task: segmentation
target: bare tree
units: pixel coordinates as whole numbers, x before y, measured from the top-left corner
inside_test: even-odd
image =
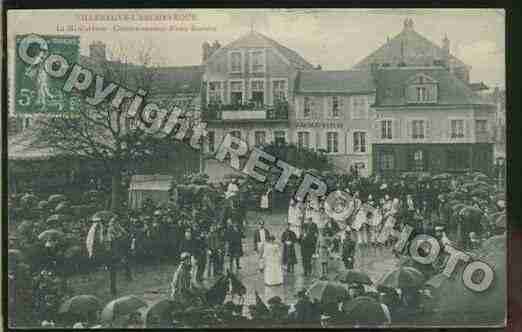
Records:
[[[126,100],[119,109],[111,106],[110,99],[94,107],[82,102],[73,113],[68,116],[52,117],[41,117],[37,123],[34,144],[52,148],[60,154],[88,160],[101,161],[105,169],[111,176],[111,210],[118,211],[122,205],[122,173],[126,167],[134,162],[139,162],[172,149],[173,144],[180,144],[172,133],[161,138],[146,132],[144,126],[149,126],[138,112],[135,118],[129,118],[127,114],[131,100]],[[142,89],[146,91],[150,90],[160,67],[152,61],[152,48],[136,44],[122,45],[117,49],[118,60],[108,60],[97,63],[89,63],[84,65],[104,78],[104,86],[112,82],[132,90]],[[125,54],[132,52],[139,63],[131,62]],[[175,108],[171,107],[164,111],[168,113],[164,118],[163,125]],[[192,101],[182,105],[176,105],[183,109],[191,108]],[[148,95],[142,105],[146,104],[150,99]]]

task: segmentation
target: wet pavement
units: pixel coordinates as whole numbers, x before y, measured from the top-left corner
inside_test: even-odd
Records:
[[[280,239],[286,225],[286,216],[282,214],[263,215],[253,212],[248,214],[249,223],[246,228],[246,237],[243,242],[244,255],[241,259],[241,269],[236,274],[248,289],[245,298],[245,304],[254,304],[256,290],[265,302],[272,297],[277,295],[286,303],[296,303],[296,293],[303,288],[307,288],[320,278],[319,267],[314,267],[314,275],[304,278],[301,260],[300,246],[296,245],[296,250],[298,262],[293,273],[284,272],[284,283],[279,286],[265,286],[263,273],[259,271],[258,258],[253,248],[253,235],[256,228],[258,218],[262,217],[265,222],[265,226],[276,239]],[[385,273],[395,268],[398,262],[389,249],[381,249],[375,250],[369,249],[362,251],[357,248],[355,258],[355,268],[366,272],[374,282],[378,281]],[[144,299],[152,301],[167,296],[169,289],[169,283],[162,284],[145,290]],[[341,259],[332,262],[328,267],[328,279],[333,280],[337,275],[345,270]],[[204,281],[205,287],[210,287],[215,279],[211,278]],[[224,267],[228,268],[228,257]]]

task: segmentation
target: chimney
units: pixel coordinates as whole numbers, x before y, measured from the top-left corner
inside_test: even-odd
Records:
[[[449,56],[450,52],[450,41],[447,36],[448,35],[445,35],[442,41],[442,48],[444,52],[444,54]]]
[[[408,18],[404,20],[404,23],[403,30],[413,30],[413,25],[414,27],[413,20],[409,18]]]
[[[216,40],[215,40],[211,47],[209,44],[209,50],[207,59],[211,57],[213,53],[219,49],[221,47],[220,43]]]
[[[205,63],[209,57],[211,49],[211,48],[210,44],[206,41],[202,43],[202,63]]]
[[[99,41],[95,41],[89,45],[89,53],[90,57],[97,61],[103,61],[107,60],[106,55],[106,46],[103,42]]]

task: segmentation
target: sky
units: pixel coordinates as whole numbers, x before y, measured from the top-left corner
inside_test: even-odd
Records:
[[[320,64],[324,70],[341,70],[350,68],[386,42],[387,37],[392,38],[402,30],[404,18],[413,18],[415,30],[440,46],[444,35],[448,36],[452,53],[471,67],[471,82],[482,81],[492,87],[505,87],[505,12],[498,9],[249,9],[175,10],[158,9],[154,10],[62,10],[8,11],[8,28],[10,59],[13,59],[13,42],[15,34],[28,33],[51,34],[76,34],[81,36],[81,53],[88,55],[88,44],[98,40],[107,44],[114,57],[118,57],[122,48],[131,60],[136,54],[135,49],[145,44],[152,49],[153,62],[173,66],[201,64],[202,42],[218,40],[223,46],[247,33],[253,28],[257,31],[296,51],[314,65]],[[192,21],[159,20],[149,21],[84,21],[81,15],[92,15],[97,14],[121,15],[126,14],[162,14],[191,15]],[[58,32],[56,27],[70,25],[103,28],[104,32]],[[137,26],[160,27],[165,31],[121,31],[122,28],[133,28]],[[207,31],[179,31],[193,25]],[[178,31],[170,31],[170,26],[176,26]]]

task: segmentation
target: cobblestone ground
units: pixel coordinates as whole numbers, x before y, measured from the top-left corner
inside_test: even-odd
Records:
[[[258,269],[258,258],[253,249],[253,234],[257,226],[254,221],[261,217],[265,220],[265,227],[279,240],[286,224],[286,217],[283,213],[275,214],[261,214],[254,212],[248,214],[249,223],[243,245],[245,254],[241,259],[241,269],[236,273],[247,288],[247,294],[245,298],[245,304],[255,304],[255,292],[256,290],[264,301],[277,295],[286,303],[296,303],[295,295],[300,289],[308,287],[320,277],[318,272],[310,277],[304,277],[302,268],[299,244],[296,247],[298,263],[293,274],[284,273],[284,283],[280,286],[265,286],[263,274]],[[378,251],[364,252],[357,250],[355,258],[355,268],[365,271],[373,281],[377,281],[383,274],[393,269],[399,261],[386,249],[379,249]],[[144,297],[148,300],[153,300],[168,295],[170,278],[163,282],[144,290]],[[329,279],[333,279],[336,275],[345,269],[340,259],[329,266]],[[214,279],[208,279],[203,283],[209,287]]]
[[[286,217],[285,213],[269,214],[263,214],[255,212],[249,212],[245,238],[243,242],[243,246],[245,255],[241,258],[241,268],[237,274],[247,288],[247,294],[245,298],[246,304],[255,303],[255,292],[256,290],[264,301],[276,295],[280,296],[285,303],[295,303],[295,296],[300,289],[308,287],[319,278],[319,274],[304,278],[302,269],[300,247],[296,245],[298,262],[294,274],[284,274],[284,285],[268,287],[264,285],[264,275],[258,271],[258,260],[253,248],[253,234],[257,226],[257,221],[261,216],[265,221],[265,226],[276,238],[280,238],[286,224]],[[158,265],[137,266],[132,268],[133,280],[128,282],[124,277],[123,271],[119,271],[117,275],[118,281],[118,297],[132,294],[142,297],[147,301],[154,301],[168,296],[171,279],[176,268],[174,264],[166,262]],[[362,252],[358,250],[355,257],[355,267],[366,272],[372,280],[377,281],[381,276],[395,267],[398,261],[389,250],[382,249],[377,252]],[[111,300],[109,285],[109,275],[107,271],[100,270],[89,274],[74,277],[69,284],[75,294],[92,294],[98,296],[102,301],[107,302]],[[329,266],[329,279],[333,279],[338,273],[344,270],[343,262],[339,261]],[[204,286],[209,287],[213,284],[214,278],[204,280]],[[228,259],[225,264],[228,266]]]

